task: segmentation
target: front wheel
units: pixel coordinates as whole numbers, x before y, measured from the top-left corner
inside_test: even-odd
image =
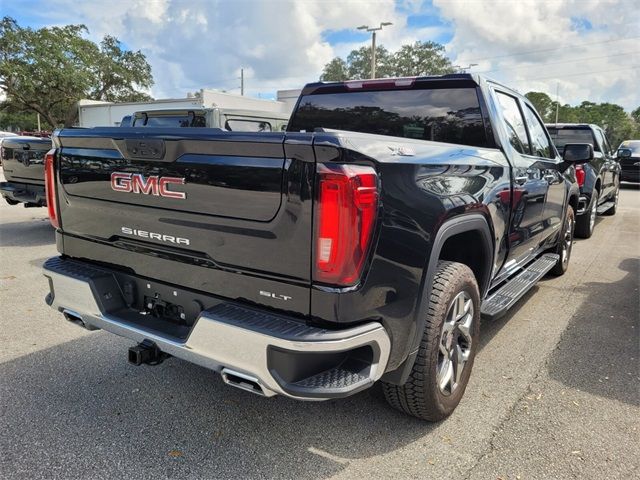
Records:
[[[428,308],[425,328],[416,360],[407,382],[402,385],[383,383],[383,389],[386,399],[391,406],[405,413],[429,421],[439,421],[450,415],[458,405],[465,391],[470,375],[479,341],[480,307],[480,297],[478,285],[473,272],[464,264],[447,261],[439,261],[433,283]]]
[[[575,217],[573,209],[571,206],[567,206],[567,210],[562,229],[555,252],[559,257],[558,261],[554,267],[550,271],[551,275],[559,276],[563,275],[568,269],[573,243],[575,221]]]

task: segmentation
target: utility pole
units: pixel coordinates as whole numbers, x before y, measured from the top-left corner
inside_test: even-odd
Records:
[[[37,113],[37,129],[39,133],[41,130],[41,126],[40,115],[41,114]]]
[[[372,33],[372,38],[371,61],[371,74],[370,78],[373,79],[377,77],[375,77],[376,63],[376,32],[380,30],[385,26],[389,26],[393,24],[390,22],[381,22],[379,27],[375,27],[369,28],[368,24],[357,27],[358,30],[365,30]]]
[[[559,82],[557,83],[556,94],[556,110],[555,121],[556,127],[558,123],[559,105]]]
[[[240,87],[241,91],[241,95],[244,96],[244,70],[245,69],[241,68],[241,75],[240,77],[241,83]]]

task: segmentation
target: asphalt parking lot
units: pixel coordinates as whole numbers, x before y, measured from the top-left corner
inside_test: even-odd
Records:
[[[130,342],[104,332],[88,332],[66,322],[43,302],[48,289],[39,267],[45,259],[57,253],[45,209],[27,209],[0,203],[0,477],[5,478],[324,478],[449,478],[453,479],[636,478],[640,473],[640,373],[639,368],[640,188],[627,184],[621,192],[619,211],[615,217],[599,217],[594,237],[576,242],[569,272],[563,278],[546,278],[505,317],[482,325],[482,344],[467,393],[454,415],[440,424],[427,424],[389,409],[377,387],[346,400],[306,404],[282,398],[265,399],[225,386],[219,377],[202,368],[172,358],[157,367],[128,365],[126,355]]]

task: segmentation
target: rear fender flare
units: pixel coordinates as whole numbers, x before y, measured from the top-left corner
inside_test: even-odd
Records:
[[[477,213],[457,216],[446,221],[439,229],[435,236],[431,252],[425,263],[421,288],[422,294],[419,299],[413,324],[414,328],[412,340],[409,346],[407,359],[395,370],[388,373],[381,379],[390,383],[399,384],[405,383],[411,371],[416,358],[426,322],[426,318],[433,281],[442,249],[446,241],[453,236],[462,233],[476,231],[480,233],[484,249],[488,253],[485,260],[485,278],[479,279],[480,295],[483,299],[489,286],[493,268],[494,244],[491,230],[484,215]]]

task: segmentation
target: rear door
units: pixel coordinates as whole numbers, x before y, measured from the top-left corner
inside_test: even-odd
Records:
[[[112,263],[120,261],[114,250],[126,250],[130,268],[137,273],[162,281],[184,285],[218,294],[234,290],[233,296],[244,295],[255,301],[268,299],[267,294],[290,296],[290,290],[262,288],[260,282],[247,283],[250,276],[308,286],[310,282],[311,188],[315,164],[310,135],[285,141],[284,134],[238,134],[207,129],[161,129],[107,128],[100,129],[62,131],[60,135],[60,204],[65,253],[74,256],[89,256],[93,260]],[[302,295],[298,292],[286,306],[291,309],[308,313],[308,293]],[[162,262],[162,269],[150,270],[150,257],[171,260]],[[76,238],[99,244],[106,248],[89,247]],[[179,271],[189,272],[186,278],[176,276]],[[238,292],[239,285],[244,285],[244,291]],[[185,271],[184,263],[192,265]]]
[[[543,217],[549,182],[544,177],[544,167],[532,153],[526,125],[520,103],[517,98],[505,92],[494,90],[497,101],[497,106],[501,109],[502,119],[509,141],[509,145],[505,145],[505,149],[509,149],[509,154],[513,169],[512,198],[512,212],[509,230],[509,258],[504,267],[508,269],[526,260],[535,252],[543,237],[544,232]]]
[[[546,231],[543,237],[547,238],[558,231],[564,220],[564,211],[566,196],[565,181],[558,168],[562,160],[557,156],[547,132],[537,114],[530,105],[523,102],[523,109],[531,143],[531,153],[535,157],[537,166],[542,169],[542,177],[548,184],[543,217],[543,225]]]

